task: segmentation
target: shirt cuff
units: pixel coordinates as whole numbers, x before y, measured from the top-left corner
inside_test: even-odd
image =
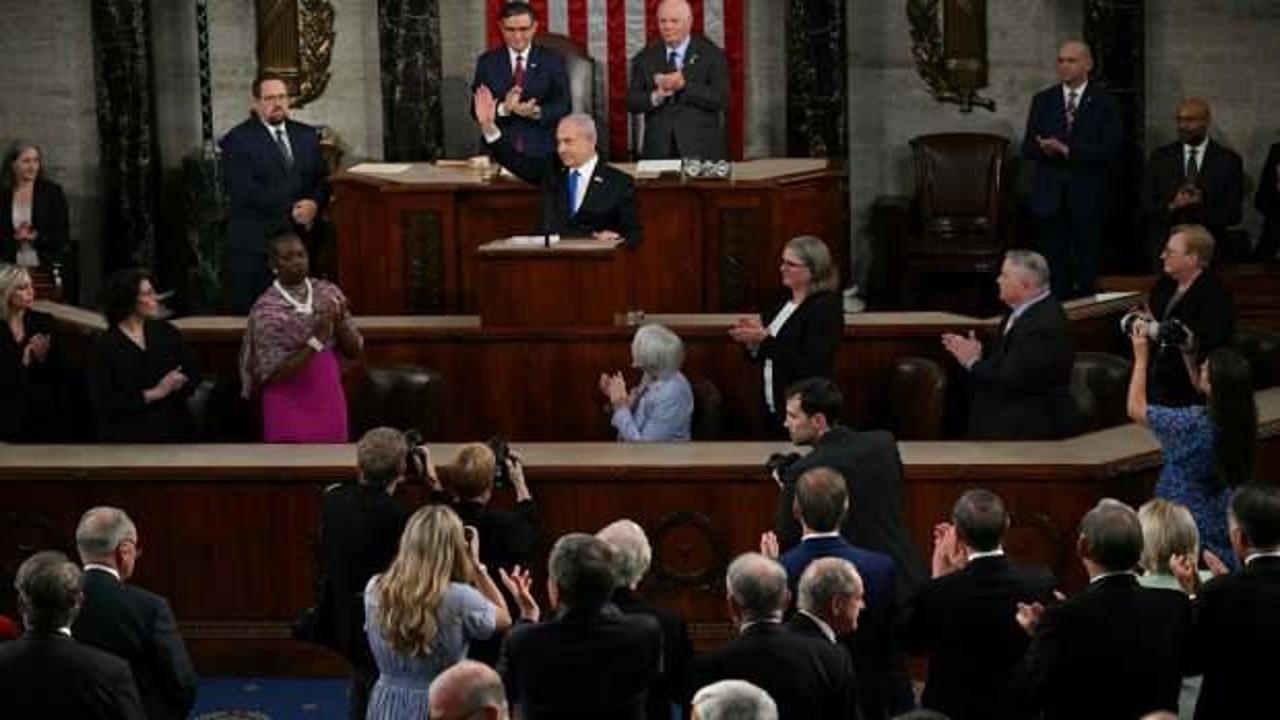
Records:
[[[504,102],[499,102],[496,108],[496,113],[498,117],[506,117],[511,114],[507,109]]]
[[[967,371],[972,371],[973,366],[980,360],[980,357],[975,357],[963,365]]]
[[[496,129],[491,136],[488,132],[484,133],[484,139],[487,144],[492,144],[498,140],[501,136],[501,132],[500,129]]]
[[[652,106],[656,107],[662,105],[665,99],[657,89],[651,92],[650,98]]]

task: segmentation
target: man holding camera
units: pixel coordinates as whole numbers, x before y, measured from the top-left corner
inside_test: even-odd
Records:
[[[1193,386],[1182,356],[1184,350],[1190,347],[1199,359],[1233,341],[1235,330],[1235,311],[1231,295],[1219,277],[1208,270],[1216,246],[1213,235],[1202,225],[1178,225],[1173,228],[1161,255],[1163,274],[1149,294],[1149,312],[1141,314],[1156,322],[1149,325],[1156,345],[1151,360],[1148,381],[1151,404],[1174,407],[1202,404],[1203,399]],[[1178,322],[1190,332],[1183,333],[1176,330]]]

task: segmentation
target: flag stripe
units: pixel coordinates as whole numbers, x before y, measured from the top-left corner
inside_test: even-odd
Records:
[[[587,28],[587,0],[568,0],[568,35],[584,50],[588,47]]]
[[[745,39],[746,33],[743,0],[724,0],[725,51],[730,75],[730,100],[726,113],[727,139],[730,158],[740,161],[743,157],[745,132],[744,124],[745,106],[745,74],[744,70],[746,62]]]
[[[608,44],[607,67],[609,108],[610,148],[611,158],[625,158],[628,146],[628,118],[626,108],[627,78],[626,35],[626,23],[625,0],[607,0],[607,12]]]
[[[569,26],[567,0],[548,0],[548,9],[545,29],[550,32],[565,35],[569,35]]]

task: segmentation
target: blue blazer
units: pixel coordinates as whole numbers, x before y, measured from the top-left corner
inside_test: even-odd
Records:
[[[267,255],[266,234],[272,225],[291,223],[290,212],[294,203],[303,199],[314,199],[322,212],[329,197],[328,168],[320,149],[318,128],[291,120],[285,124],[294,161],[292,169],[288,169],[275,140],[256,116],[250,117],[225,134],[220,143],[225,190],[229,198],[228,221],[228,248],[231,252]]]
[[[1074,219],[1101,219],[1105,213],[1108,174],[1120,153],[1123,131],[1118,103],[1092,80],[1079,100],[1071,133],[1067,132],[1062,84],[1056,84],[1036,94],[1033,99],[1022,144],[1023,158],[1035,162],[1036,167],[1029,203],[1033,215],[1040,218],[1054,217],[1062,209],[1069,210]],[[1070,147],[1070,157],[1045,155],[1036,141],[1037,137],[1056,137]]]
[[[541,158],[550,156],[555,150],[554,135],[558,122],[571,111],[571,99],[567,72],[562,58],[556,53],[534,44],[529,50],[526,65],[522,99],[536,98],[543,112],[539,120],[532,120],[513,115],[498,118],[497,123],[504,136],[510,139],[514,145],[521,144],[524,155]],[[472,88],[473,92],[482,85],[487,86],[497,101],[501,102],[514,83],[509,51],[505,44],[483,54],[478,58]]]
[[[820,537],[801,542],[778,558],[787,571],[789,584],[794,595],[803,571],[814,560],[827,557],[838,557],[853,563],[864,582],[866,607],[875,609],[890,607],[895,601],[895,567],[893,559],[889,555],[855,546],[840,537]]]

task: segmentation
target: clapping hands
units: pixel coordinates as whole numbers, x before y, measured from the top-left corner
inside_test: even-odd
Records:
[[[51,342],[49,335],[45,334],[37,334],[32,337],[23,350],[22,364],[26,367],[30,367],[33,363],[44,362],[47,357]]]
[[[607,398],[614,411],[630,406],[630,399],[625,380],[620,372],[612,374],[602,373],[598,384],[601,391]]]
[[[742,317],[737,320],[728,330],[728,334],[735,341],[753,348],[759,345],[769,336],[768,330],[764,327],[759,318],[753,317]]]
[[[520,617],[531,622],[537,622],[540,617],[540,609],[531,592],[532,579],[528,571],[516,564],[509,574],[505,569],[499,568],[500,578],[503,584],[515,599],[520,610]]]

